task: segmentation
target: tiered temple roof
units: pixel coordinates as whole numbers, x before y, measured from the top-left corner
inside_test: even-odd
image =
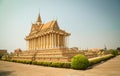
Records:
[[[49,33],[58,33],[62,35],[68,36],[71,34],[66,32],[65,31],[60,29],[58,25],[57,20],[53,20],[47,23],[43,24],[41,19],[40,14],[39,14],[35,24],[32,24],[31,30],[28,36],[27,35],[25,39],[27,39],[25,40],[29,39],[40,36],[41,35],[43,35]]]

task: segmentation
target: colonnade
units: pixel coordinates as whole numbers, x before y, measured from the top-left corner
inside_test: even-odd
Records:
[[[27,50],[36,50],[45,49],[58,48],[63,48],[68,47],[68,38],[69,36],[59,34],[55,33],[48,33],[50,34],[46,34],[30,39],[25,41],[27,41]]]

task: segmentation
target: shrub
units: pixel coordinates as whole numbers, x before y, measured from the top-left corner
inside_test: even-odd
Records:
[[[0,60],[4,54],[2,53],[0,53]]]
[[[16,60],[10,59],[10,60],[7,61],[11,62],[16,62]]]
[[[18,60],[15,62],[20,63],[20,61]]]
[[[23,61],[22,63],[28,64],[32,64],[32,61]]]
[[[6,61],[21,63],[26,64],[31,64],[45,66],[55,67],[64,68],[70,68],[71,66],[71,64],[70,63],[66,63],[54,62],[40,62],[27,60],[15,60],[11,59]]]
[[[72,58],[71,64],[71,68],[76,69],[84,69],[88,68],[89,64],[89,62],[87,58],[88,57],[86,57],[83,55],[80,54],[75,56]]]
[[[120,55],[120,51],[118,51],[118,55]]]
[[[42,65],[44,63],[42,62],[37,62],[37,65]]]
[[[50,66],[52,62],[43,62],[42,65],[45,66]]]
[[[66,63],[54,62],[40,62],[34,61],[31,63],[35,65],[48,66],[53,67],[66,68],[70,68],[71,64],[70,63]]]
[[[69,63],[64,63],[62,67],[65,68],[70,68],[71,66],[71,64]]]
[[[26,64],[32,64],[32,61],[24,60],[12,60],[12,62],[14,62]]]
[[[89,63],[90,66],[101,62],[101,58],[97,58],[99,59],[90,60]]]
[[[55,62],[51,62],[53,63],[49,66],[55,67],[59,67],[62,68],[63,63]]]
[[[32,64],[37,65],[37,61],[33,61]]]
[[[115,56],[111,55],[113,54],[102,57],[94,59],[89,61],[89,64],[90,66],[101,62],[102,61],[108,60],[109,59]]]
[[[110,50],[112,55],[117,56],[118,55],[118,51],[116,50]]]

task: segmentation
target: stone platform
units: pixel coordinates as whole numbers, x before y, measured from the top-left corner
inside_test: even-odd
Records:
[[[15,55],[14,55],[12,59],[15,60],[28,60],[32,61],[47,62],[70,62],[72,57],[77,54],[79,53],[75,50],[66,48],[58,48],[56,49],[47,49],[43,50],[45,49],[39,50],[27,50]]]

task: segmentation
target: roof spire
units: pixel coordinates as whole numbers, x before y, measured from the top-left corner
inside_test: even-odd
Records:
[[[38,25],[42,23],[41,16],[40,18],[40,14],[39,12],[38,17],[36,21],[36,22]]]

